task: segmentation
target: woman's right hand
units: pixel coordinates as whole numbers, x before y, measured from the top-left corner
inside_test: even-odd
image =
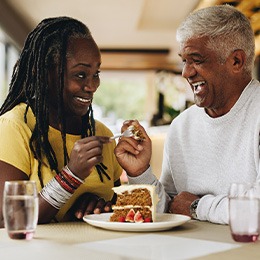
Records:
[[[103,144],[105,144],[111,142],[109,137],[103,136],[90,136],[92,137],[88,137],[78,140],[74,145],[70,155],[70,160],[68,164],[69,169],[77,176],[81,179],[83,180],[90,175],[92,168],[97,164],[103,161],[102,151],[103,149]]]

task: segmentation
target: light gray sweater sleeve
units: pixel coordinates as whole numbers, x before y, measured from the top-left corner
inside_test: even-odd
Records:
[[[148,184],[153,185],[156,187],[156,191],[160,199],[158,204],[157,205],[157,212],[160,213],[166,212],[168,208],[168,204],[170,200],[170,198],[166,192],[165,191],[163,186],[152,172],[152,168],[150,166],[143,174],[137,177],[132,177],[128,176],[128,180],[129,184]]]

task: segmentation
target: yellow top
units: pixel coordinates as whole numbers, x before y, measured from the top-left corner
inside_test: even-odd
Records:
[[[38,175],[38,160],[34,158],[34,156],[29,146],[29,142],[35,122],[35,118],[31,109],[28,110],[27,117],[27,123],[24,122],[24,115],[26,104],[21,103],[0,117],[0,160],[1,160],[14,166],[27,174],[30,180],[36,180],[38,192],[41,188],[41,187]],[[85,183],[78,188],[70,199],[59,211],[56,217],[59,222],[76,199],[80,194],[87,192],[93,193],[107,200],[111,200],[114,193],[112,189],[114,182],[118,180],[122,172],[121,168],[117,162],[113,152],[115,146],[115,142],[103,145],[103,164],[107,166],[106,173],[110,176],[111,180],[108,180],[106,176],[103,175],[103,182],[101,182],[95,167],[93,169],[92,173],[86,178]],[[63,158],[63,150],[61,132],[51,127],[49,129],[49,140],[56,155],[58,163],[58,169],[60,170],[64,167]],[[50,169],[47,159],[44,158],[41,168],[41,172],[44,185],[50,181],[54,177],[56,173]],[[101,136],[110,136],[113,134],[105,125],[98,121],[96,121],[96,135]],[[74,135],[66,134],[66,140],[68,153],[69,155],[75,142],[82,137],[79,135]]]

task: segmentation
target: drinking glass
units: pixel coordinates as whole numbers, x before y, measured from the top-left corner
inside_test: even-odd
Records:
[[[252,185],[248,184],[240,183],[233,183],[230,188],[229,197],[229,222],[232,236],[235,241],[240,242],[253,242],[257,241],[259,234],[259,197],[252,188]]]
[[[38,196],[36,187],[36,183],[33,181],[6,181],[5,183],[3,197],[3,212],[5,227],[7,231],[10,238],[15,239],[22,239],[31,240],[33,237],[36,229],[38,218],[38,207],[39,209],[38,200]]]

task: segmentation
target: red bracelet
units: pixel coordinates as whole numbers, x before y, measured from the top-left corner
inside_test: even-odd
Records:
[[[75,179],[74,177],[69,174],[65,168],[64,167],[61,171],[61,173],[68,182],[71,183],[74,187],[78,188],[81,184],[82,183],[78,181],[80,180]]]
[[[77,176],[71,171],[67,165],[63,168],[64,172],[65,170],[67,174],[68,174],[81,183],[84,183],[84,180],[83,180]]]
[[[55,178],[57,181],[61,186],[61,187],[70,193],[73,194],[76,189],[75,189],[68,185],[68,184],[65,180],[61,178],[60,174],[56,174]]]

